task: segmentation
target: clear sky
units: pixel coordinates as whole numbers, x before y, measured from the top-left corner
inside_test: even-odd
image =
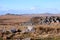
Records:
[[[5,13],[9,12],[13,13],[16,13],[14,12],[13,12],[15,9],[16,12],[17,13],[19,13],[20,10],[20,13],[43,13],[47,12],[52,13],[60,13],[60,0],[0,0],[0,14],[4,12]]]

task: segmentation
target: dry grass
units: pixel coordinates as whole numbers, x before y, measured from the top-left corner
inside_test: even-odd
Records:
[[[17,38],[18,37],[18,38],[27,38],[28,37],[32,38],[33,40],[60,40],[59,36],[60,37],[60,23],[51,23],[49,26],[48,24],[39,24],[39,25],[38,24],[34,25],[34,28],[35,28],[35,32],[29,32],[24,34],[24,33],[19,32],[19,33],[15,33],[15,35],[13,36],[13,38]],[[5,30],[10,31],[12,28],[16,28],[17,31],[19,29],[19,30],[26,30],[27,28],[26,26],[23,25],[21,26],[21,25],[19,25],[20,24],[20,22],[26,22],[29,21],[32,18],[27,16],[12,16],[12,15],[9,15],[9,16],[8,15],[7,16],[0,16],[0,20],[3,21],[2,24],[7,24],[7,25],[0,25],[0,30],[5,29]],[[11,25],[11,24],[13,24]],[[16,23],[16,24],[15,24]],[[11,34],[12,34],[12,33]],[[20,33],[20,34],[19,33]]]

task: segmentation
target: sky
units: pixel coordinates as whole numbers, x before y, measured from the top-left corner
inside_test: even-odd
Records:
[[[0,14],[12,13],[17,14],[27,14],[40,13],[51,13],[55,14],[60,13],[60,0],[0,0]]]

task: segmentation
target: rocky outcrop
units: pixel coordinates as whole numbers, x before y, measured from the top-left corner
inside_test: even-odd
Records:
[[[60,36],[60,17],[59,16],[40,16],[40,17],[33,17],[29,21],[26,22],[20,22],[20,24],[19,25],[3,25],[4,27],[0,30],[0,33],[1,34],[0,37],[2,37],[3,39],[7,39],[8,40],[8,39],[20,40],[21,39],[21,40],[30,40],[30,38],[45,38],[45,37],[52,37],[57,35],[57,36]],[[54,24],[54,23],[58,23],[58,24]],[[10,27],[9,29],[7,28]],[[50,24],[52,24],[51,26]],[[1,27],[2,25],[0,26]],[[10,30],[8,31],[8,30]],[[37,24],[37,25],[36,25]],[[11,27],[12,26],[12,27]],[[11,29],[10,29],[11,28]],[[6,30],[7,29],[7,30]]]
[[[33,17],[31,20],[32,23],[35,24],[45,24],[56,23],[60,23],[60,17],[56,16],[46,16],[42,17],[43,16],[39,17]]]

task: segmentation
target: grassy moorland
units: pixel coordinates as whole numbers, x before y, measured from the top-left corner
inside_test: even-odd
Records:
[[[29,39],[30,37],[30,40],[60,40],[60,17],[58,16],[53,16],[49,17],[51,16],[45,17],[47,16],[39,17],[30,17],[29,15],[29,17],[25,15],[26,16],[22,16],[10,15],[6,15],[4,16],[0,16],[0,40],[14,40],[18,39],[16,40],[21,39],[22,40],[23,39],[24,40],[28,38]],[[51,20],[50,21],[50,19],[51,19]],[[32,24],[32,25],[31,26],[31,24]]]

